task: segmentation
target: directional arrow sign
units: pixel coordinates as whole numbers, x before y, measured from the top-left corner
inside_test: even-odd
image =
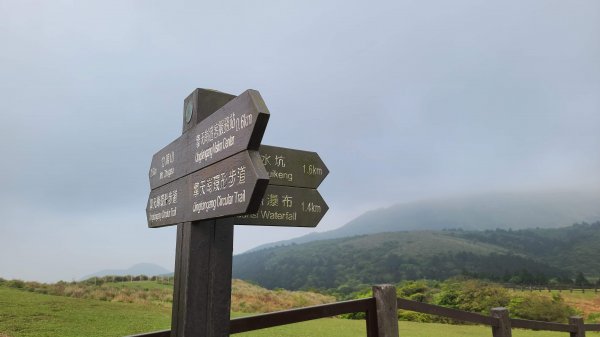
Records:
[[[317,153],[312,152],[285,148],[265,145],[261,145],[259,151],[263,164],[268,172],[270,180],[270,185],[278,185],[311,188],[317,188],[324,179],[328,175],[329,171]]]
[[[149,173],[150,183],[152,190],[185,176],[244,150],[258,150],[263,135],[268,121],[269,112],[260,94],[254,90],[248,90],[230,101],[221,108],[186,132],[180,137],[154,155]]]
[[[238,216],[235,220],[235,224],[242,225],[285,226],[298,227],[316,227],[328,209],[328,207],[316,189],[301,188],[284,186],[268,185],[260,206],[257,213]]]
[[[146,213],[149,227],[160,227],[184,222],[223,217],[256,212],[260,205],[261,198],[268,184],[268,175],[261,162],[260,155],[255,151],[243,151],[227,159],[183,177],[175,181],[152,190],[149,197]]]

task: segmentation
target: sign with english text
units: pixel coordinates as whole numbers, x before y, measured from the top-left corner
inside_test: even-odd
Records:
[[[269,112],[260,94],[254,90],[248,90],[227,103],[222,107],[155,154],[152,159],[149,175],[151,189],[155,189],[217,162],[244,150],[258,150],[269,118]]]
[[[264,166],[269,174],[270,185],[278,185],[311,188],[317,188],[329,173],[329,171],[317,153],[313,152],[265,145],[261,145],[259,151]]]
[[[268,183],[268,175],[262,164],[259,154],[255,151],[243,151],[237,154],[217,163],[162,186],[151,191],[146,210],[147,218],[149,227],[161,227],[186,222],[219,218],[251,212],[256,212]]]
[[[296,227],[316,227],[329,208],[319,193],[316,189],[302,188],[286,186],[269,185],[265,192],[259,208],[256,213],[243,215],[236,217],[234,224],[243,225],[277,226]]]

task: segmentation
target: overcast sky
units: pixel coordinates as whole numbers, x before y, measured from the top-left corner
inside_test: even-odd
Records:
[[[153,262],[168,268],[173,267],[175,239],[173,228],[148,229],[144,213],[149,189],[147,173],[152,155],[180,135],[183,100],[196,86],[238,94],[249,88],[259,90],[272,114],[262,143],[317,151],[332,172],[319,189],[331,208],[317,230],[336,228],[366,210],[419,199],[484,191],[600,186],[600,1],[386,1],[382,2],[346,1],[0,1],[0,277],[44,281],[69,280],[106,268],[126,268],[137,262]],[[306,234],[313,229],[236,227],[235,252],[241,252],[260,244]]]

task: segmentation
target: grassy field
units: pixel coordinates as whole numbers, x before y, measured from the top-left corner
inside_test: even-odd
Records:
[[[44,337],[48,336],[75,337],[114,337],[170,328],[170,310],[168,306],[132,303],[121,303],[39,294],[0,286],[0,337]],[[364,320],[348,320],[331,318],[301,323],[246,333],[236,335],[242,337],[295,337],[366,336]],[[438,336],[442,334],[446,337],[462,337],[491,336],[491,328],[481,326],[451,325],[428,323],[400,322],[401,337],[415,337]],[[569,336],[564,333],[536,332],[516,329],[512,334],[516,337],[548,337]],[[117,286],[130,287],[144,287],[144,283],[125,283]],[[596,332],[587,335],[600,337]]]
[[[110,302],[88,299],[81,299],[32,293],[24,291],[0,287],[0,332],[12,337],[97,337],[120,336],[133,333],[163,329],[170,325],[170,308],[165,306]]]

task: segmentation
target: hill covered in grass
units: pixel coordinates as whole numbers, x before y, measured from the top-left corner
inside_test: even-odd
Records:
[[[573,279],[575,272],[583,272],[590,277],[600,275],[600,265],[594,257],[600,256],[600,223],[580,224],[562,228],[546,229],[471,231],[460,230],[395,232],[365,235],[268,248],[234,256],[234,277],[250,280],[268,288],[305,289],[332,289],[346,286],[351,288],[359,284],[392,283],[408,279],[443,279],[462,274],[499,280],[544,284],[552,280],[567,282]]]
[[[92,279],[81,282],[61,282],[50,284],[35,282],[27,282],[19,280],[6,280],[0,279],[0,286],[21,291],[25,293],[35,293],[65,297],[95,300],[117,303],[129,303],[170,307],[172,303],[173,284],[155,281],[110,282],[110,277],[104,279]],[[269,290],[242,280],[234,279],[232,283],[232,311],[244,313],[260,313],[335,302],[334,297],[317,293],[305,291]]]

